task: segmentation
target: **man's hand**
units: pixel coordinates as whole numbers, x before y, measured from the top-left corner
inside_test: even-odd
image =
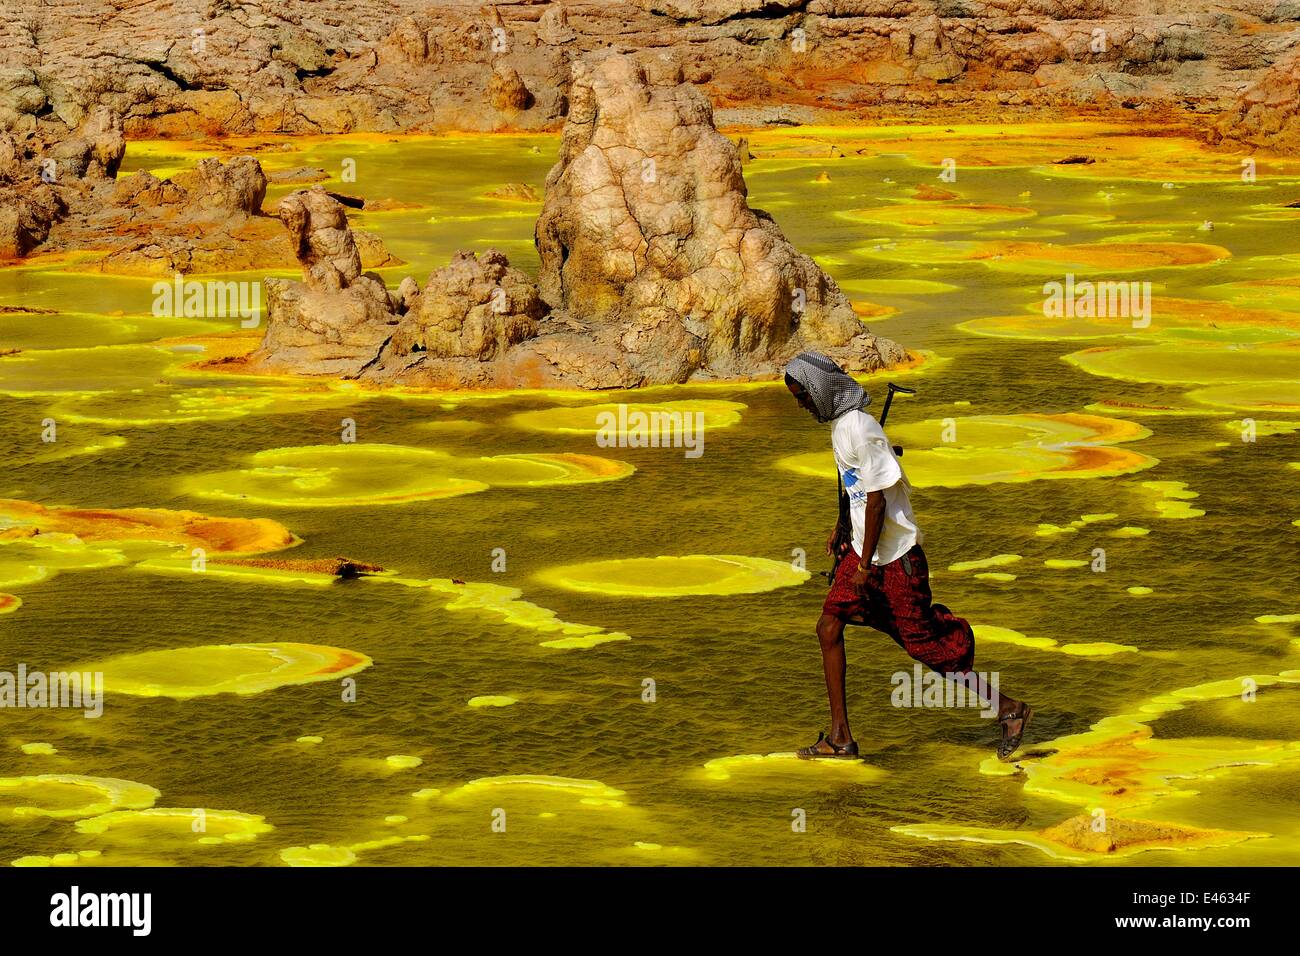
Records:
[[[870,575],[871,564],[860,563],[851,577],[850,582],[855,589],[860,592],[864,590]]]

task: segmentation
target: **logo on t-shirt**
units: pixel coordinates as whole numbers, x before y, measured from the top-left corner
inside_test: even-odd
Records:
[[[859,502],[865,500],[866,494],[859,486],[861,484],[859,475],[856,469],[846,469],[842,474],[842,482],[851,502]]]

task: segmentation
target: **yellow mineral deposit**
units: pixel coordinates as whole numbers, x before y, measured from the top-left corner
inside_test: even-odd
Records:
[[[259,553],[284,549],[296,543],[294,536],[282,525],[270,519],[222,518],[193,512],[153,508],[100,509],[45,506],[34,502],[0,498],[0,537],[0,546],[14,540],[30,545],[52,533],[75,538],[82,544],[95,546],[124,545],[140,542],[148,544],[170,546],[166,550],[199,548],[218,553]],[[69,546],[70,537],[56,538],[55,547]]]
[[[292,867],[332,867],[347,866],[357,861],[359,854],[369,851],[384,849],[408,843],[425,843],[431,838],[426,833],[376,838],[345,846],[332,846],[328,844],[315,844],[305,847],[297,846],[284,849],[279,854],[282,863]]]
[[[12,861],[10,865],[17,867],[31,867],[35,868],[81,866],[94,865],[103,854],[98,850],[81,850],[76,852],[57,853],[52,855],[33,855],[21,857]]]
[[[522,599],[521,589],[500,585],[460,581],[451,579],[411,579],[395,577],[370,579],[426,589],[438,595],[450,598],[444,606],[446,610],[476,612],[510,626],[520,627],[547,635],[556,635],[540,642],[541,646],[559,649],[587,649],[604,643],[629,641],[632,637],[621,632],[609,632],[597,626],[564,621],[553,611]]]
[[[475,458],[458,457],[447,451],[392,445],[350,443],[273,449],[251,455],[246,469],[198,475],[182,483],[187,494],[210,499],[245,502],[274,507],[351,507],[367,505],[391,505],[477,493],[493,487],[541,487],[609,481],[630,476],[635,469],[627,463],[591,455],[570,453],[501,455]]]
[[[684,430],[725,428],[739,423],[746,406],[738,402],[715,400],[682,400],[657,403],[635,402],[550,408],[513,415],[508,422],[518,428],[561,434],[597,435],[616,440],[634,438],[640,445],[655,447],[671,446],[676,432]]]
[[[1044,637],[1030,637],[1017,631],[999,626],[976,624],[973,628],[977,641],[998,644],[1006,644],[1038,650],[1058,652],[1073,656],[1102,657],[1136,653],[1140,650],[1135,646],[1109,642],[1061,643],[1054,638]]]
[[[1267,833],[1213,830],[1157,821],[1111,817],[1098,829],[1097,818],[1085,814],[1074,817],[1041,831],[1002,830],[955,825],[920,824],[890,827],[892,832],[931,840],[984,844],[1016,844],[1032,848],[1054,859],[1073,862],[1085,862],[1126,857],[1152,850],[1194,850],[1235,845],[1249,839],[1269,837]]]
[[[440,798],[446,803],[455,805],[488,801],[500,806],[500,801],[508,799],[513,803],[534,809],[541,807],[590,810],[631,812],[635,809],[625,800],[626,792],[597,780],[533,774],[515,774],[475,779],[443,793]]]
[[[890,421],[889,436],[907,448],[903,466],[914,487],[953,487],[1054,478],[1085,478],[1127,474],[1153,467],[1158,461],[1150,456],[1115,445],[1149,437],[1150,431],[1135,423],[1102,416],[1066,413],[968,416],[894,424]],[[834,468],[829,451],[781,458],[778,466],[802,475],[834,478]]]
[[[101,425],[114,428],[141,428],[182,425],[188,423],[226,421],[255,415],[310,412],[346,405],[351,401],[347,394],[325,388],[260,386],[199,387],[156,386],[127,392],[111,392],[63,399],[52,406],[51,415],[60,421]]]
[[[517,698],[505,695],[481,695],[471,698],[467,703],[468,707],[477,709],[490,708],[503,708],[519,703]]]
[[[1023,556],[1015,554],[998,554],[987,558],[956,562],[948,566],[948,570],[958,572],[1006,566],[1021,561]]]
[[[1270,615],[1262,615],[1255,618],[1255,622],[1268,624],[1285,623],[1300,623],[1300,613],[1294,613],[1292,614]]]
[[[286,686],[328,681],[335,682],[371,666],[371,660],[366,655],[336,647],[296,643],[267,643],[261,644],[209,645],[120,655],[90,662],[74,667],[77,671],[103,674],[102,687],[104,691],[144,697],[166,697],[185,699],[225,693],[252,695]]]
[[[921,279],[862,279],[858,280],[845,280],[838,283],[847,295],[885,296],[898,296],[902,297],[936,295],[960,291],[961,287],[950,283]]]
[[[1182,299],[1157,296],[1150,298],[1148,315],[1131,308],[1131,287],[1113,282],[1095,284],[1090,292],[1094,297],[1085,311],[1072,302],[1069,315],[1048,315],[1045,299],[1028,304],[1023,314],[975,318],[957,326],[965,331],[993,337],[1049,341],[1060,340],[1129,338],[1137,340],[1168,339],[1181,342],[1202,341],[1248,344],[1255,342],[1282,341],[1300,336],[1300,312],[1258,308],[1242,308],[1227,302]]]
[[[1254,706],[1247,692],[1266,692],[1268,688],[1300,683],[1300,670],[1275,675],[1259,674],[1195,685],[1154,696],[1129,712],[1103,718],[1087,731],[1038,744],[1015,764],[1025,776],[1025,792],[1072,804],[1118,813],[1153,806],[1172,796],[1194,797],[1199,782],[1216,779],[1230,772],[1247,772],[1253,767],[1289,765],[1300,759],[1300,749],[1295,742],[1263,739],[1157,737],[1151,725],[1165,715],[1202,702],[1237,699],[1241,706]],[[989,761],[983,767],[995,769]]]
[[[873,225],[887,224],[917,229],[934,228],[950,229],[957,228],[979,228],[1000,223],[1033,218],[1036,214],[1034,209],[1022,207],[976,204],[919,203],[901,203],[891,206],[851,210],[841,214],[844,218]]]
[[[868,329],[881,325],[909,351],[900,367],[859,376],[879,413],[887,380],[919,386],[892,408],[888,436],[901,445],[932,560],[945,555],[938,597],[960,613],[1025,628],[976,624],[977,646],[1040,711],[1023,749],[1007,764],[945,717],[963,744],[935,745],[934,722],[892,713],[881,738],[913,754],[904,774],[853,761],[802,762],[779,750],[808,742],[771,699],[817,704],[790,648],[809,650],[822,586],[799,587],[824,566],[835,479],[827,432],[794,407],[780,380],[717,380],[622,391],[495,389],[462,391],[247,373],[264,331],[224,319],[150,314],[150,279],[87,273],[99,252],[49,253],[0,269],[0,410],[12,476],[0,506],[0,615],[11,657],[103,672],[108,705],[89,746],[58,714],[14,710],[5,751],[20,768],[80,771],[0,777],[0,858],[24,867],[223,862],[262,865],[802,862],[837,851],[838,823],[757,849],[752,836],[795,791],[811,822],[888,797],[888,820],[854,833],[854,859],[910,865],[980,862],[1166,860],[1295,863],[1294,825],[1276,794],[1299,769],[1292,693],[1300,674],[1269,663],[1295,649],[1297,616],[1272,575],[1292,562],[1299,519],[1289,490],[1300,401],[1300,255],[1288,252],[1299,161],[1259,153],[1259,183],[1244,185],[1239,157],[1173,130],[1094,122],[765,127],[750,131],[749,195],[838,283]],[[529,276],[540,268],[531,233],[558,136],[506,134],[216,137],[129,142],[124,173],[191,174],[198,158],[256,155],[268,173],[323,168],[327,185],[367,200],[355,218],[409,264],[380,270],[388,285],[444,267],[458,249],[500,248]],[[538,713],[555,735],[529,739],[526,760],[465,783],[464,734]],[[1151,282],[1149,323],[1125,314],[1044,313],[1046,284]],[[690,688],[700,673],[758,675],[771,694],[737,696],[727,720]],[[1207,580],[1201,559],[1242,535],[1249,515],[1252,573]],[[637,738],[635,761],[592,753],[589,704],[610,698],[600,739]],[[860,634],[854,646],[886,674],[898,651],[885,636]],[[303,815],[283,813],[283,787],[313,772]],[[682,726],[711,731],[719,758],[682,747]],[[669,720],[646,701],[643,671],[675,702]],[[705,441],[699,462],[670,447],[689,424]],[[184,732],[155,732],[167,707],[184,709]],[[351,677],[375,724],[338,698]],[[342,182],[346,160],[389,174]],[[374,562],[344,581],[334,555]],[[1090,550],[1105,544],[1111,571],[1089,574]],[[509,809],[508,840],[487,829],[496,807]],[[490,548],[508,551],[510,574],[489,574]],[[273,181],[263,208],[303,185]],[[1209,607],[1190,630],[1175,607]],[[210,772],[234,748],[240,773]],[[334,704],[303,717],[304,697]],[[1184,711],[1164,737],[1160,717]],[[347,418],[359,441],[338,440]],[[708,809],[725,790],[728,813]]]
[[[1091,374],[1133,382],[1175,385],[1216,385],[1225,383],[1247,385],[1273,381],[1286,382],[1300,379],[1300,338],[1281,342],[1270,342],[1257,345],[1183,342],[1135,346],[1099,346],[1066,355],[1064,361]]]
[[[1186,502],[1199,497],[1199,493],[1189,490],[1185,482],[1165,480],[1161,481],[1143,481],[1140,486],[1155,498],[1151,503],[1161,518],[1170,519],[1184,519],[1202,517],[1207,512]]]
[[[1300,413],[1300,380],[1252,382],[1195,389],[1187,393],[1187,397],[1193,402],[1214,407],[1253,412],[1274,413]]]
[[[746,754],[714,758],[692,774],[696,779],[713,782],[735,781],[750,786],[788,785],[795,780],[851,784],[867,784],[876,782],[887,776],[886,771],[861,761],[802,760],[793,752],[765,754]]]
[[[217,845],[248,842],[275,829],[263,817],[235,811],[200,808],[148,808],[150,809],[116,811],[76,821],[77,832],[106,838],[111,842],[147,845],[156,851],[159,843],[192,843],[202,845]]]
[[[18,527],[0,533],[0,586],[16,588],[44,581],[61,572],[104,569],[127,563],[127,557],[115,548],[89,546],[75,535],[59,532],[32,535],[31,530]],[[13,611],[22,603],[18,597],[9,595],[10,601],[0,601],[0,611]]]
[[[142,810],[150,808],[161,794],[153,787],[127,780],[71,774],[44,774],[12,778],[0,778],[0,819],[18,820],[38,817],[71,820],[93,817],[118,810]]]
[[[668,556],[616,559],[548,568],[535,576],[541,583],[570,590],[616,597],[669,597],[715,595],[719,596],[758,593],[801,584],[810,577],[810,573],[792,562],[737,555],[687,555],[679,557]]]
[[[397,770],[413,769],[421,765],[423,761],[421,757],[410,755],[391,755],[385,758],[385,762],[388,767]]]

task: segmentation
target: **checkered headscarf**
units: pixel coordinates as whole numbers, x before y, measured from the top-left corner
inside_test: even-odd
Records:
[[[862,386],[847,374],[829,357],[815,352],[802,352],[788,363],[784,372],[799,383],[810,395],[820,422],[829,422],[847,412],[866,407],[871,399]]]

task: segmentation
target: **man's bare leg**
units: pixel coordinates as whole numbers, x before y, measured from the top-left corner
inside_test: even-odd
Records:
[[[999,691],[997,695],[998,719],[1002,729],[1003,744],[1000,748],[999,756],[1009,756],[1014,749],[1009,747],[1010,740],[1019,741],[1025,730],[1026,724],[1034,711],[1023,701],[1003,694]],[[974,679],[976,690],[982,701],[990,701],[993,693],[981,676],[975,673]]]
[[[853,741],[847,716],[846,693],[846,657],[843,636],[845,622],[831,615],[823,614],[817,623],[817,633],[822,655],[824,672],[831,715],[830,741],[839,747]]]
[[[998,714],[999,719],[1004,718],[1013,721],[1019,721],[1020,717],[1007,717],[1007,715],[1020,712],[1024,701],[1005,695],[999,691],[997,694]],[[977,672],[974,676],[975,690],[982,701],[990,701],[993,693],[991,689]]]

